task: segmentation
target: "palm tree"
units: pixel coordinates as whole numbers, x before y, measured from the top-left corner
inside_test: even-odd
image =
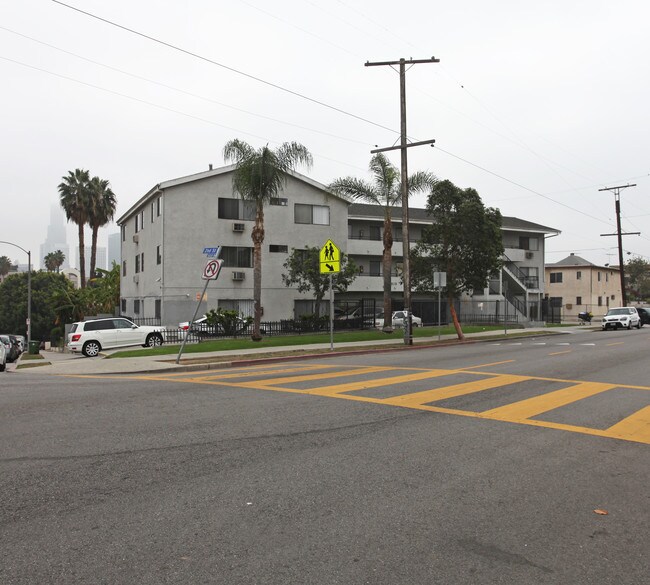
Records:
[[[391,208],[401,204],[401,183],[399,170],[381,153],[377,153],[371,158],[369,169],[373,176],[373,183],[351,177],[337,179],[329,185],[329,189],[338,194],[351,199],[383,206],[384,218],[382,265],[383,280],[384,330],[392,330],[391,281],[393,234]],[[408,178],[408,187],[409,195],[418,192],[430,190],[437,180],[431,173],[419,172]]]
[[[65,254],[60,250],[56,250],[56,251],[49,253],[44,257],[44,261],[46,269],[50,272],[56,272],[58,273],[61,266],[65,260]]]
[[[90,208],[88,218],[88,223],[92,230],[91,250],[90,271],[89,278],[94,278],[96,265],[97,237],[99,228],[108,224],[113,219],[116,208],[116,198],[109,185],[109,181],[101,179],[98,177],[94,177],[89,181],[90,197]]]
[[[12,268],[13,264],[9,257],[5,256],[0,256],[0,277],[6,276]]]
[[[80,271],[80,284],[81,288],[85,287],[86,280],[85,275],[85,253],[84,226],[88,222],[91,205],[90,206],[89,172],[81,169],[77,169],[73,172],[69,171],[67,176],[63,177],[63,182],[59,184],[58,188],[60,195],[60,203],[66,214],[67,220],[76,223],[78,228]]]
[[[60,270],[60,268],[65,261],[66,257],[64,253],[60,250],[56,250],[56,251],[52,253],[56,271],[58,273]]]
[[[268,145],[256,150],[245,142],[235,139],[230,141],[224,146],[223,155],[226,162],[234,162],[236,168],[233,175],[233,191],[240,194],[242,199],[254,202],[256,207],[255,223],[251,235],[253,246],[253,280],[254,314],[252,338],[256,342],[262,339],[260,332],[261,313],[262,245],[265,236],[264,225],[264,205],[274,198],[286,182],[287,175],[300,163],[310,168],[312,161],[311,155],[305,146],[295,142],[285,142],[276,149],[270,149]]]
[[[56,269],[56,263],[54,259],[54,253],[52,252],[47,254],[46,254],[44,258],[44,263],[46,268],[48,272],[54,272]]]

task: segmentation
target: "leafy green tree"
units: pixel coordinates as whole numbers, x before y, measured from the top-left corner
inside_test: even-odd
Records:
[[[459,339],[464,337],[454,306],[454,299],[464,292],[485,287],[490,275],[499,269],[504,251],[501,234],[502,217],[498,209],[484,207],[478,192],[472,188],[462,189],[447,180],[437,184],[429,195],[426,208],[433,221],[432,225],[426,227],[412,254],[412,272],[414,288],[420,292],[433,291],[433,271],[443,271],[447,273],[447,298],[454,325]]]
[[[88,186],[90,193],[90,205],[88,217],[88,223],[92,231],[91,241],[90,278],[95,277],[97,243],[98,231],[100,227],[107,225],[114,217],[117,202],[114,194],[110,187],[109,181],[95,176],[89,182]]]
[[[50,332],[57,322],[56,301],[56,291],[69,291],[73,289],[72,285],[64,275],[51,272],[38,271],[32,273],[32,305],[31,318],[33,339],[44,339],[49,338]],[[26,335],[27,304],[28,297],[27,290],[27,273],[19,273],[8,276],[0,285],[0,330],[17,334]]]
[[[650,263],[644,260],[640,257],[635,257],[625,262],[625,274],[627,282],[627,286],[636,298],[646,300],[650,298]]]
[[[65,260],[65,254],[61,250],[57,250],[57,251],[49,253],[44,257],[44,261],[47,271],[52,272],[56,272],[58,273],[61,266]]]
[[[80,265],[79,269],[80,273],[80,285],[83,289],[86,285],[85,262],[85,250],[84,227],[89,220],[91,209],[91,197],[89,185],[90,180],[88,171],[77,168],[74,172],[69,171],[67,176],[63,177],[61,182],[58,187],[60,195],[60,202],[61,206],[65,212],[67,220],[77,224],[78,228],[79,254]]]
[[[0,276],[4,277],[9,273],[13,265],[13,264],[9,257],[5,256],[0,256]]]
[[[392,208],[397,205],[401,205],[401,182],[399,170],[381,153],[377,153],[371,159],[369,168],[373,177],[372,183],[351,177],[337,179],[329,185],[329,189],[336,193],[355,200],[382,206],[384,215],[382,268],[383,274],[383,289],[384,329],[392,329],[391,283],[393,234],[392,217]],[[408,177],[408,190],[410,195],[419,192],[430,191],[438,180],[430,173],[420,172]]]
[[[235,168],[233,175],[233,191],[240,195],[242,199],[254,202],[256,210],[255,221],[251,236],[253,244],[253,282],[254,316],[252,340],[259,342],[262,338],[260,329],[261,317],[262,261],[262,245],[265,237],[264,220],[264,206],[276,196],[285,183],[289,172],[295,169],[297,165],[302,164],[308,167],[312,164],[312,157],[306,147],[294,142],[287,142],[274,149],[264,146],[257,150],[245,142],[235,139],[230,141],[224,146],[223,155],[226,162],[234,162]]]
[[[320,248],[308,246],[304,249],[297,249],[293,248],[291,253],[283,265],[287,272],[281,275],[284,284],[288,287],[296,287],[299,292],[306,292],[313,291],[315,303],[315,316],[320,318],[320,308],[322,301],[329,289],[329,275],[320,273]],[[341,254],[340,272],[332,275],[332,282],[335,292],[344,293],[355,279],[358,273],[358,267],[345,254]]]

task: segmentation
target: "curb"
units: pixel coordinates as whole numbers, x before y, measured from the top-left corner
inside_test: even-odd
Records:
[[[411,346],[392,347],[371,346],[360,349],[354,349],[332,352],[309,353],[298,355],[292,355],[261,357],[246,359],[240,359],[218,362],[211,362],[181,365],[163,370],[159,369],[146,369],[129,372],[118,372],[87,374],[75,374],[79,376],[124,376],[148,374],[158,374],[201,371],[216,370],[237,367],[243,367],[260,364],[334,357],[360,355],[375,353],[385,353],[437,348],[452,345],[469,345],[480,343],[492,342],[499,338],[466,338],[461,341],[456,339],[427,342]],[[566,332],[539,332],[529,336],[519,336],[511,338],[525,337],[527,338],[546,337],[568,334]],[[71,374],[55,374],[65,376]]]

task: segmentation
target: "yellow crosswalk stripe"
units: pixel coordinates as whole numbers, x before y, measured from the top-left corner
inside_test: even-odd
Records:
[[[650,444],[650,405],[627,417],[618,423],[610,427],[606,430],[607,434],[618,438],[622,438]]]
[[[321,396],[332,396],[348,392],[380,387],[385,386],[397,385],[409,382],[448,375],[455,372],[448,370],[430,370],[426,371],[420,371],[413,374],[397,376],[373,380],[366,380],[343,384],[325,386],[311,389],[307,392],[310,394],[315,394]]]
[[[515,422],[522,421],[546,412],[603,392],[618,387],[617,385],[591,382],[585,382],[538,396],[482,412],[482,417]]]
[[[282,384],[301,382],[342,377],[355,376],[387,371],[393,369],[389,367],[373,366],[336,372],[329,372],[313,374],[308,374],[300,376],[291,376],[258,380],[253,383],[262,387],[272,386],[276,387]]]
[[[497,375],[491,377],[445,387],[402,395],[384,399],[384,402],[399,406],[410,407],[417,407],[425,404],[491,389],[526,380],[530,378],[514,375]]]

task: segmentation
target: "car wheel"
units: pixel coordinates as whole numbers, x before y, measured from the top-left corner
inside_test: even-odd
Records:
[[[631,330],[632,328],[632,323],[631,320],[627,327],[628,330]]]
[[[158,334],[151,334],[147,337],[145,347],[152,347],[161,346],[163,342],[162,337]]]
[[[636,328],[639,329],[641,328],[641,323],[640,319],[637,323]]]
[[[82,350],[83,355],[87,357],[95,357],[100,354],[101,349],[101,345],[96,341],[89,341],[84,344]]]
[[[6,362],[1,364],[0,365],[0,372],[4,372],[6,369]]]

